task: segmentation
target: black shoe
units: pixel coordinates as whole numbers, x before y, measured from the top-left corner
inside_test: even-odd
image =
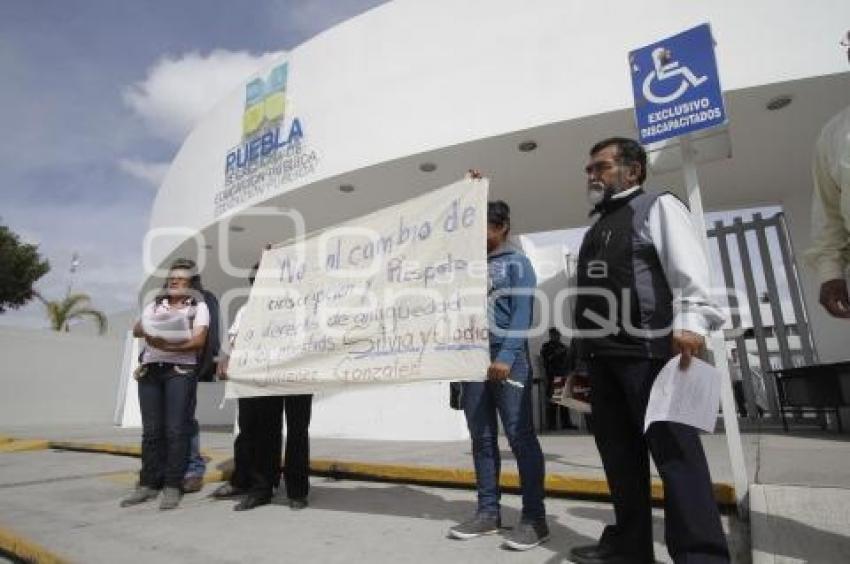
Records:
[[[615,548],[609,545],[597,544],[582,546],[572,548],[570,552],[570,559],[576,564],[626,564],[630,561],[626,557],[618,553]]]
[[[602,545],[598,544],[592,545],[576,547],[571,550],[570,559],[576,564],[661,564],[653,558],[655,557],[650,557],[643,559],[637,558],[632,555],[626,555],[617,551],[612,545],[608,544]]]
[[[231,483],[227,482],[220,486],[210,494],[210,497],[220,500],[229,499],[246,494],[248,491],[244,489],[233,486]]]
[[[308,506],[308,502],[306,498],[294,498],[289,500],[289,505],[290,509],[295,510],[300,510],[305,508]]]
[[[243,511],[250,510],[263,505],[269,504],[271,500],[271,495],[265,494],[250,494],[246,496],[238,503],[234,507],[234,511]]]

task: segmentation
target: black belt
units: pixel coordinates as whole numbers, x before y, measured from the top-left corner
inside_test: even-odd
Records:
[[[195,370],[197,366],[196,364],[175,363],[167,362],[150,362],[143,365],[148,367],[167,368],[171,368],[178,367],[185,370]]]

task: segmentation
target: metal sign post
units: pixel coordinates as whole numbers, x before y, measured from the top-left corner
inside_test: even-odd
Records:
[[[635,105],[635,117],[640,140],[644,145],[660,145],[674,138],[678,138],[681,150],[681,164],[686,185],[691,215],[707,259],[709,250],[698,177],[690,134],[726,124],[727,118],[720,85],[711,30],[709,24],[704,24],[628,53]],[[722,330],[709,334],[708,347],[712,352],[715,367],[721,372],[721,404],[739,515],[744,520],[748,515],[748,481],[726,353],[726,345]]]
[[[741,519],[746,520],[748,516],[748,479],[737,417],[737,413],[727,359],[727,348],[722,329],[710,334],[708,346],[712,353],[715,367],[722,373],[720,393],[721,404],[730,462],[732,468],[738,514]],[[687,136],[682,136],[680,140],[682,156],[682,165],[688,197],[689,206],[694,224],[699,233],[705,255],[709,256],[707,232],[705,224],[700,187],[691,144]]]

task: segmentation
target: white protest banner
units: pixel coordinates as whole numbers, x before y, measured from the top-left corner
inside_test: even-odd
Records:
[[[467,179],[402,203],[344,223],[265,252],[240,325],[230,363],[226,398],[311,393],[347,386],[402,383],[431,380],[483,380],[490,361],[487,319],[486,217],[488,181]]]

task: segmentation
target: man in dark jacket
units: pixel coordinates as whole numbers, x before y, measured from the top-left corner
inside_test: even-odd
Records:
[[[674,195],[645,192],[642,187],[646,174],[646,153],[635,140],[614,137],[597,143],[591,150],[587,167],[589,199],[598,218],[585,235],[578,258],[578,294],[574,315],[583,359],[589,364],[594,434],[610,488],[617,522],[607,527],[597,545],[573,548],[570,559],[578,563],[654,563],[648,450],[651,454],[664,484],[666,542],[670,553],[676,563],[718,563],[730,561],[701,441],[695,428],[674,422],[654,422],[644,435],[643,426],[651,386],[662,367],[677,353],[681,354],[680,366],[683,370],[703,348],[706,334],[722,325],[723,317],[710,298],[708,261],[687,209]]]

